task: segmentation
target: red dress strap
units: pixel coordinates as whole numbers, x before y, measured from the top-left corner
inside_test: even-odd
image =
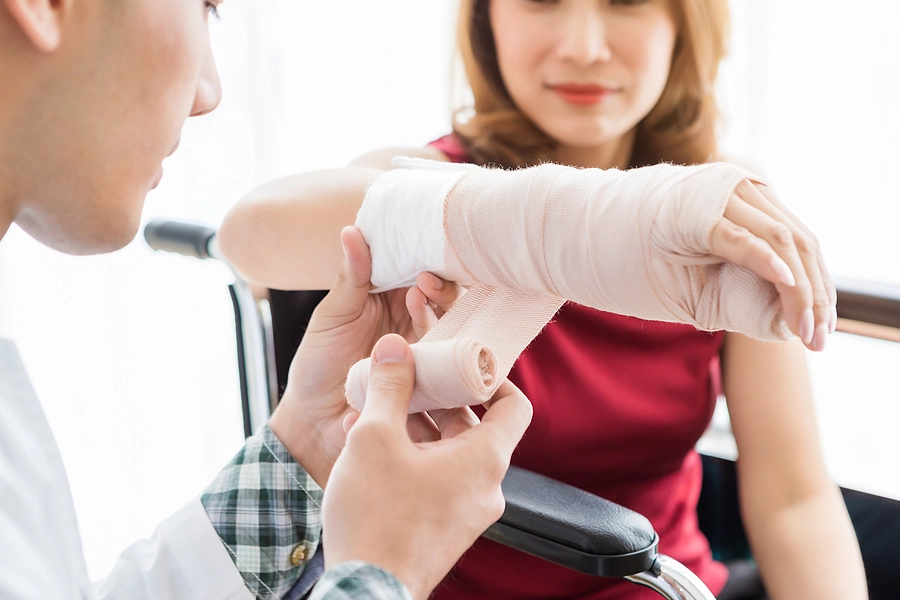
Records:
[[[445,154],[450,162],[457,163],[464,163],[471,162],[468,153],[459,139],[455,134],[449,134],[429,143],[428,146],[439,150]]]

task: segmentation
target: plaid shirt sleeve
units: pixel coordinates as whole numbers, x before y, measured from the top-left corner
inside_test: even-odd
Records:
[[[302,574],[307,559],[314,555],[320,540],[322,523],[321,510],[322,490],[296,461],[266,425],[260,432],[248,439],[244,447],[217,477],[200,498],[214,527],[250,591],[261,600],[281,598]]]
[[[327,571],[314,589],[308,600],[412,600],[410,593],[405,586],[389,573],[377,567],[361,562],[347,562],[339,565]]]

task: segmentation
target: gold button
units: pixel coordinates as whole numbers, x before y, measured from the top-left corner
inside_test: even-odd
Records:
[[[290,561],[293,566],[299,566],[306,561],[307,557],[307,549],[305,544],[300,544],[293,550],[290,556]]]

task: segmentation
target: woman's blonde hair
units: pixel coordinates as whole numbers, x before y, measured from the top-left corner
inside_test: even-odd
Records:
[[[714,95],[714,86],[719,64],[725,53],[728,22],[727,0],[671,0],[677,29],[677,35],[668,81],[658,103],[637,126],[631,167],[666,162],[677,164],[695,164],[709,161],[717,156],[716,130],[718,111]],[[494,164],[514,168],[549,160],[555,144],[554,140],[535,125],[513,102],[502,79],[489,17],[489,0],[461,0],[457,34],[457,43],[474,99],[474,107],[459,111],[454,118],[453,130],[475,163]]]

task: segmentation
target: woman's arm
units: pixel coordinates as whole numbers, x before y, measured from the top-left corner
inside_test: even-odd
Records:
[[[278,289],[327,289],[332,285],[341,262],[340,230],[353,224],[368,187],[382,172],[391,168],[390,163],[394,156],[409,156],[446,161],[446,156],[432,148],[415,149],[398,148],[377,151],[357,159],[347,168],[318,171],[291,176],[265,184],[241,199],[227,214],[218,232],[217,239],[223,254],[247,280],[266,287]]]
[[[858,544],[845,507],[836,485],[829,479],[821,451],[814,404],[803,348],[798,339],[782,343],[759,342],[738,334],[728,334],[723,351],[723,380],[734,432],[740,456],[737,464],[743,519],[769,595],[773,600],[830,598],[867,599],[866,581]]]

